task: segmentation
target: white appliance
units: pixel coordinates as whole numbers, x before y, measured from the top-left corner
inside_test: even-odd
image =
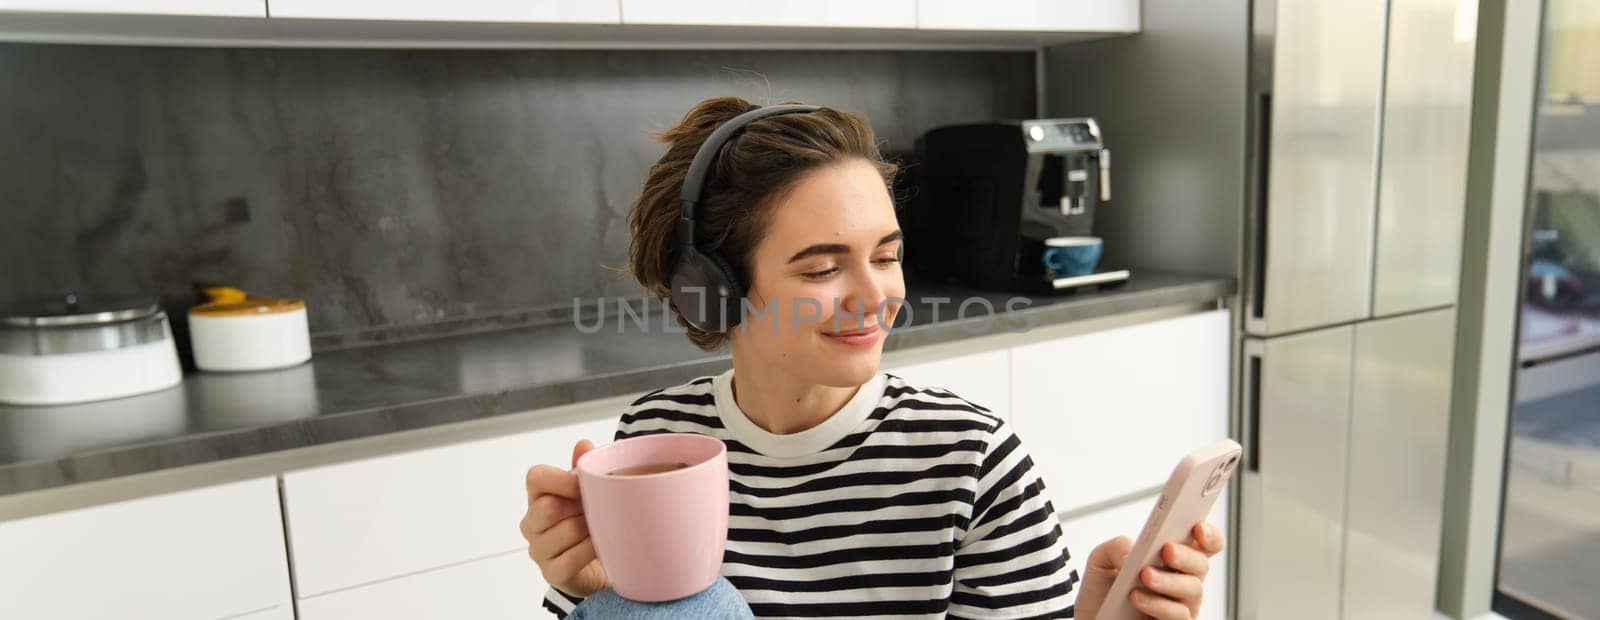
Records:
[[[51,405],[111,399],[166,389],[178,385],[183,378],[167,316],[153,298],[68,296],[22,303],[0,311],[0,402],[24,405]]]

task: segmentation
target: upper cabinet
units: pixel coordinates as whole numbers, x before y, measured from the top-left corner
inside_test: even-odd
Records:
[[[982,2],[967,0],[918,0],[917,5],[917,27],[924,29],[949,30],[983,30],[1040,32],[1059,31],[1094,32],[1134,32],[1140,29],[1140,3],[1136,1],[1114,0],[989,0]]]
[[[662,24],[685,25],[880,28],[916,28],[918,7],[916,0],[868,0],[864,1],[838,0],[780,0],[757,2],[742,0],[621,0],[622,22],[633,24]]]
[[[620,23],[620,11],[617,3],[587,0],[454,0],[447,2],[428,0],[270,0],[270,16],[276,18],[301,18],[377,20],[559,23]]]
[[[267,0],[0,0],[0,12],[7,11],[53,13],[79,13],[212,16],[245,17],[267,17]]]
[[[981,3],[952,0],[776,0],[757,2],[733,0],[391,0],[0,0],[0,42],[299,47],[514,48],[777,49],[933,49],[1032,50],[1048,45],[1132,34],[1140,28],[1140,0],[992,0]]]

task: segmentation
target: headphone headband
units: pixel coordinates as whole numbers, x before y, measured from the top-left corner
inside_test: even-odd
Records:
[[[816,111],[820,106],[802,105],[778,105],[763,108],[757,107],[740,114],[717,127],[699,148],[686,174],[680,193],[681,210],[677,233],[679,238],[679,256],[670,279],[671,302],[691,326],[708,332],[725,332],[740,322],[745,287],[733,267],[714,251],[701,251],[695,243],[695,210],[704,188],[705,178],[724,143],[751,122],[775,115]]]
[[[794,113],[814,112],[821,106],[794,104],[786,104],[754,108],[731,119],[715,129],[699,148],[685,176],[680,193],[681,210],[679,227],[680,245],[694,246],[694,223],[695,211],[704,188],[705,178],[725,142],[750,123],[772,116]]]

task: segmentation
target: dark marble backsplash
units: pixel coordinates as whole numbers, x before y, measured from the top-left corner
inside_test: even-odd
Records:
[[[0,55],[0,303],[71,290],[150,292],[177,309],[189,302],[193,281],[224,281],[261,294],[307,298],[313,332],[325,337],[513,314],[547,314],[579,297],[639,295],[633,280],[605,268],[623,266],[628,244],[625,216],[645,171],[661,150],[649,135],[677,121],[691,104],[705,97],[732,93],[763,102],[797,99],[865,113],[893,153],[906,158],[920,132],[945,123],[1033,116],[1034,62],[1030,53],[782,51],[452,51],[152,48],[3,44]]]

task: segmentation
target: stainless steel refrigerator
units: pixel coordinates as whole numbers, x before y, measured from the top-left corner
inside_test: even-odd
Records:
[[[1251,8],[1246,222],[1239,397],[1247,466],[1241,478],[1237,615],[1241,618],[1427,618],[1434,610],[1472,86],[1476,0],[1257,0]]]

